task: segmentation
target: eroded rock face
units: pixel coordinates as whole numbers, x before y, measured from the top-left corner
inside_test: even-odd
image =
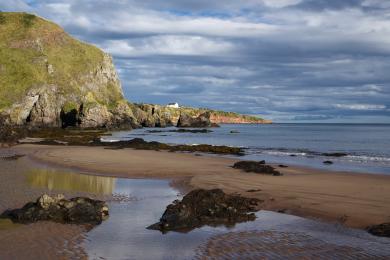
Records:
[[[265,161],[238,161],[240,162],[236,162],[233,166],[233,168],[237,169],[241,169],[245,171],[246,172],[252,172],[256,173],[265,174],[276,176],[281,176],[282,174],[273,167],[265,164]]]
[[[177,127],[210,127],[217,126],[216,124],[212,124],[210,120],[210,114],[209,112],[205,112],[197,117],[192,117],[189,115],[185,113],[181,113],[177,124]]]
[[[124,98],[121,84],[110,55],[91,45],[79,41],[73,38],[57,25],[34,15],[21,13],[3,13],[2,16],[8,26],[0,36],[3,51],[1,55],[2,61],[0,66],[3,85],[0,89],[0,117],[6,118],[4,123],[12,126],[37,127],[69,127],[91,128],[107,127],[114,128],[118,126],[130,128],[136,121],[132,113],[130,106]],[[32,22],[27,26],[23,22],[27,14]],[[14,31],[20,32],[16,36]]]
[[[253,212],[258,210],[258,206],[261,202],[260,200],[252,198],[247,198],[236,195],[230,195],[226,194],[220,189],[207,190],[201,189],[190,191],[181,201],[176,200],[172,204],[168,205],[159,222],[147,227],[150,229],[159,230],[163,232],[172,231],[180,231],[184,232],[206,225],[223,225],[230,226],[236,223],[250,221],[254,220],[256,217]]]
[[[72,224],[83,224],[98,225],[109,216],[107,203],[102,201],[90,199],[91,198],[79,197],[73,198],[69,200],[65,199],[64,195],[60,194],[52,197],[46,194],[44,194],[35,201],[37,202],[30,202],[21,208],[20,209],[8,210],[1,215],[2,218],[8,218],[17,223],[23,223],[25,224],[40,221],[49,221]]]

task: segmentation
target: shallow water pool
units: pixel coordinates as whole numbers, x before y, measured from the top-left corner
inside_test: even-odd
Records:
[[[231,228],[206,226],[187,233],[170,232],[162,235],[159,231],[145,229],[146,227],[158,221],[168,204],[181,197],[178,191],[170,186],[170,182],[166,180],[128,179],[104,177],[40,169],[31,171],[28,178],[31,185],[52,190],[66,190],[105,194],[110,193],[118,198],[127,198],[109,201],[110,217],[100,225],[88,232],[82,246],[91,259],[177,259],[212,258],[229,259],[234,258],[257,259],[263,257],[272,259],[301,258],[333,259],[337,258],[352,259],[390,258],[390,239],[375,237],[362,230],[351,229],[338,225],[324,223],[290,215],[266,211],[258,211],[256,221],[239,224]]]

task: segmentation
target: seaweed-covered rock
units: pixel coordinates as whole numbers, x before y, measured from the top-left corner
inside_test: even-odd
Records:
[[[108,205],[103,201],[95,200],[83,197],[77,197],[69,200],[65,199],[64,195],[60,194],[52,197],[46,194],[44,194],[35,201],[37,202],[30,202],[21,208],[20,209],[8,210],[1,215],[1,218],[8,218],[17,223],[23,223],[25,224],[40,221],[49,221],[72,224],[84,224],[97,225],[99,224],[108,217]]]
[[[102,142],[96,139],[91,145],[101,145],[109,147],[116,149],[130,148],[144,150],[166,150],[174,152],[199,152],[219,154],[227,154],[242,155],[244,154],[243,149],[238,147],[222,146],[215,146],[206,144],[192,145],[170,145],[154,141],[148,142],[141,138],[135,138],[127,141],[109,142]]]
[[[375,225],[368,228],[368,232],[374,235],[384,237],[390,237],[390,223],[382,223],[384,224]]]
[[[238,161],[240,162],[236,162],[233,166],[233,168],[237,169],[241,169],[245,171],[246,172],[252,172],[256,173],[265,174],[276,176],[279,176],[284,175],[278,171],[273,167],[265,164],[265,161]]]
[[[163,232],[172,231],[188,231],[206,225],[225,225],[230,226],[236,223],[250,221],[254,220],[256,217],[253,212],[258,210],[258,206],[261,202],[260,200],[252,198],[247,198],[236,195],[230,195],[226,194],[220,189],[207,190],[201,189],[190,191],[181,201],[176,200],[172,204],[168,205],[159,222],[148,227],[148,229],[159,230]]]

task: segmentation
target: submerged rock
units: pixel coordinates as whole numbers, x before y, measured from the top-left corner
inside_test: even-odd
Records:
[[[334,153],[324,153],[320,154],[323,156],[330,157],[343,157],[348,155],[348,154],[340,152],[336,152]]]
[[[323,161],[323,165],[324,164],[330,165],[334,163],[333,162],[328,160],[327,161]]]
[[[24,154],[13,154],[11,155],[0,155],[0,159],[5,160],[11,161],[20,159],[21,158],[25,156]]]
[[[384,237],[390,237],[390,223],[383,223],[378,225],[372,226],[368,228],[368,232],[374,235]]]
[[[23,223],[25,224],[40,221],[51,221],[60,223],[75,224],[85,224],[98,225],[109,216],[107,204],[103,201],[95,200],[84,197],[76,197],[69,200],[65,199],[64,195],[60,194],[52,197],[46,194],[44,194],[35,201],[37,202],[30,202],[21,208],[20,209],[8,210],[1,215],[1,218],[8,218],[17,223]]]
[[[226,194],[220,189],[207,190],[201,189],[190,191],[181,201],[176,200],[172,204],[168,205],[159,222],[156,223],[148,227],[148,229],[159,230],[163,232],[172,231],[188,231],[206,225],[225,225],[230,226],[240,222],[253,221],[256,217],[253,212],[258,211],[257,207],[262,201],[252,198],[247,198],[236,195],[230,195]]]
[[[252,172],[256,173],[265,174],[276,176],[279,176],[284,175],[278,171],[273,167],[265,164],[265,161],[238,161],[240,162],[236,162],[233,166],[233,168],[237,169],[241,169],[245,171],[246,172]]]

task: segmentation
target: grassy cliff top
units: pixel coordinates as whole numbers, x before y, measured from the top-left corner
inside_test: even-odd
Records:
[[[103,61],[104,57],[104,53],[96,47],[77,40],[68,35],[62,28],[55,24],[40,17],[28,13],[0,12],[0,112],[4,109],[20,99],[31,87],[52,84],[58,85],[63,93],[81,94],[80,89],[86,82],[86,75],[92,75]],[[111,95],[113,100],[123,97],[120,91],[112,88],[110,92],[104,94]]]

